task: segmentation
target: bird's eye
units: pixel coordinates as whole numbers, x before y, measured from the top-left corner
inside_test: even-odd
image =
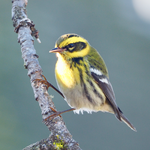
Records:
[[[69,51],[73,51],[75,46],[76,45],[72,43],[67,46]]]
[[[74,47],[74,44],[72,43],[67,46],[70,48]]]

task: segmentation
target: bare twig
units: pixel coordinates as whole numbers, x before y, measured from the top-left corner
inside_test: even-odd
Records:
[[[33,23],[27,16],[26,12],[27,0],[13,0],[12,3],[12,17],[13,25],[15,28],[15,32],[18,33],[18,42],[20,43],[21,47],[22,57],[24,61],[24,65],[25,67],[28,71],[28,76],[30,77],[31,85],[33,89],[35,98],[38,102],[41,109],[43,119],[45,124],[51,132],[50,136],[46,139],[31,145],[25,148],[24,150],[31,149],[39,149],[44,150],[53,149],[57,149],[58,144],[59,145],[61,149],[80,150],[80,148],[78,144],[72,137],[65,125],[62,118],[58,116],[51,120],[47,119],[45,122],[45,118],[52,114],[52,110],[50,109],[51,107],[55,109],[55,107],[50,96],[49,95],[46,89],[46,86],[40,83],[36,82],[35,83],[35,79],[42,79],[42,70],[40,65],[39,64],[38,60],[38,56],[35,49],[33,44],[34,40],[32,36],[35,36],[39,42],[38,31],[34,28],[34,24]]]

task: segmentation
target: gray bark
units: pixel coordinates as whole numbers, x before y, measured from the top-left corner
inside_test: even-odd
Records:
[[[51,133],[49,137],[46,139],[39,142],[37,142],[28,146],[23,150],[38,149],[44,150],[59,149],[57,145],[61,145],[60,148],[61,149],[77,150],[81,150],[78,144],[72,137],[72,136],[65,125],[65,124],[62,118],[58,116],[51,120],[50,119],[44,120],[46,118],[54,112],[49,108],[51,107],[55,109],[55,107],[49,94],[48,93],[45,85],[39,82],[35,81],[35,79],[42,79],[42,69],[40,65],[38,60],[38,56],[34,47],[34,40],[32,36],[35,36],[38,41],[40,42],[39,38],[38,37],[38,32],[34,27],[34,25],[32,21],[27,17],[26,8],[28,0],[13,0],[12,3],[12,17],[13,25],[15,29],[15,32],[18,33],[18,43],[19,41],[21,47],[22,57],[24,61],[24,65],[28,72],[28,76],[29,76],[32,88],[33,88],[34,96],[40,107],[43,120],[43,121]]]

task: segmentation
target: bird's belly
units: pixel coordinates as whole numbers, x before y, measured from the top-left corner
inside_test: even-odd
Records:
[[[79,113],[81,110],[81,112],[85,111],[89,113],[93,112],[94,110],[94,112],[101,111],[108,111],[102,108],[106,107],[105,106],[105,97],[101,97],[101,98],[96,96],[91,90],[91,94],[90,92],[92,99],[90,102],[86,95],[88,93],[85,93],[83,87],[80,85],[76,85],[76,87],[75,88],[65,89],[61,87],[60,88],[60,89],[64,95],[65,96],[65,100],[66,100],[69,106],[76,109],[74,112]]]

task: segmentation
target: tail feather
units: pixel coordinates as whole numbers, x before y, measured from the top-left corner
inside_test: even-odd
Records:
[[[128,125],[132,130],[136,132],[137,131],[135,127],[133,125],[127,118],[119,108],[118,108],[120,113],[121,121],[122,121]]]

